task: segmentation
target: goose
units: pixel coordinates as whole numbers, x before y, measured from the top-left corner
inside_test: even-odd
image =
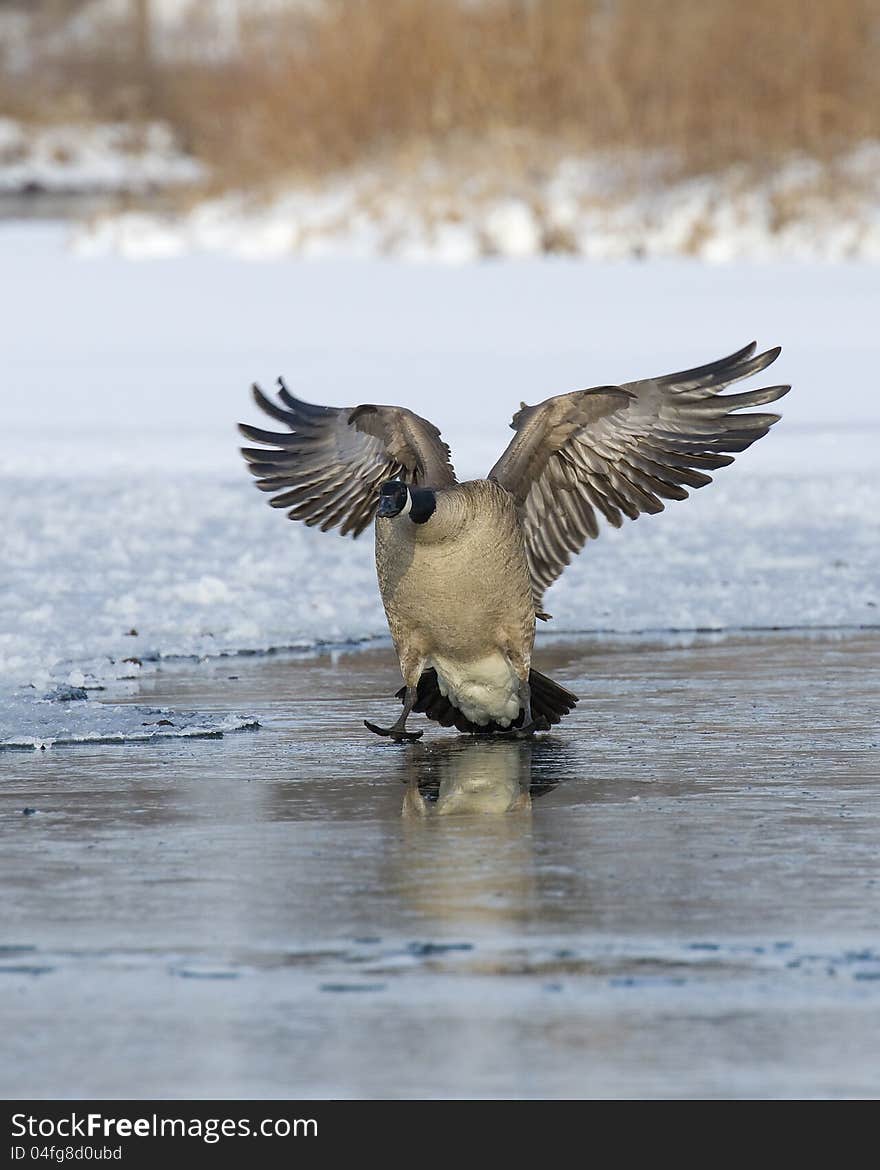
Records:
[[[713,479],[708,473],[729,464],[781,418],[777,413],[739,411],[779,400],[791,387],[781,385],[723,396],[722,390],[765,369],[780,355],[780,346],[756,355],[754,342],[728,356],[693,369],[619,385],[604,385],[557,395],[531,407],[523,403],[511,422],[514,437],[485,478],[459,483],[438,428],[405,407],[366,404],[342,408],[314,405],[295,397],[279,377],[276,401],[253,385],[255,404],[287,429],[280,432],[240,423],[241,435],[260,446],[240,449],[259,489],[291,519],[356,537],[374,522],[378,584],[404,685],[396,694],[403,704],[399,717],[387,728],[365,720],[368,730],[398,743],[420,738],[405,727],[413,711],[461,732],[527,738],[560,722],[577,705],[578,697],[530,666],[537,619],[548,620],[542,596],[586,542],[599,536],[599,516],[612,525],[664,510],[664,499],[681,500]]]

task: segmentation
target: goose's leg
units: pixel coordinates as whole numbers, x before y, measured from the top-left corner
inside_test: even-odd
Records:
[[[417,698],[417,685],[407,685],[406,690],[403,709],[397,721],[390,728],[382,728],[368,721],[364,721],[365,726],[372,732],[378,735],[390,738],[397,742],[413,741],[422,737],[423,732],[406,732],[405,727],[406,721],[412,710]]]
[[[531,709],[531,702],[530,685],[527,676],[520,682],[520,696],[523,707],[523,724],[512,732],[513,738],[520,739],[530,738],[538,731],[546,731],[550,729],[550,725],[544,716],[533,717]]]
[[[394,724],[388,728],[382,728],[365,720],[365,726],[375,734],[400,742],[413,741],[421,738],[423,732],[407,732],[405,728],[406,722],[417,700],[418,683],[426,663],[426,658],[421,648],[410,647],[408,653],[400,656],[401,673],[406,687],[403,710]]]

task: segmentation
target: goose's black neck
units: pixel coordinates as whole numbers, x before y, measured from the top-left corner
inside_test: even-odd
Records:
[[[409,517],[414,523],[422,524],[429,520],[436,509],[436,497],[433,490],[426,488],[411,487],[409,490],[411,503]]]

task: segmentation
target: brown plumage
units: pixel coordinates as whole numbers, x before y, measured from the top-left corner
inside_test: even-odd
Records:
[[[310,405],[296,398],[280,383],[278,404],[253,388],[258,406],[289,429],[282,433],[241,425],[242,434],[262,447],[242,449],[260,488],[292,518],[357,536],[376,517],[376,561],[381,593],[404,679],[402,715],[390,729],[370,728],[395,739],[415,738],[404,726],[412,709],[458,730],[527,734],[564,718],[578,699],[530,667],[536,616],[543,617],[543,593],[587,541],[599,535],[599,515],[613,525],[664,509],[663,499],[680,499],[712,481],[708,472],[728,464],[778,420],[778,414],[738,412],[780,399],[790,387],[778,386],[725,396],[719,391],[770,366],[780,349],[756,355],[753,343],[727,358],[664,377],[561,394],[531,408],[524,404],[511,423],[517,433],[486,479],[457,484],[448,449],[434,426],[405,408],[368,405],[340,409]]]

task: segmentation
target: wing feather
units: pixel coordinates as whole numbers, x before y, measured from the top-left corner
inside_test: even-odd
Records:
[[[243,423],[238,426],[245,439],[263,446],[240,448],[259,490],[271,494],[270,506],[287,510],[288,517],[325,530],[338,527],[342,535],[358,536],[374,519],[380,484],[396,477],[412,484],[444,488],[456,482],[447,447],[434,425],[403,407],[367,405],[339,409],[308,403],[296,398],[279,378],[276,403],[256,385],[252,388],[254,400],[262,411],[289,429],[280,433]]]
[[[489,475],[513,494],[519,506],[537,610],[543,610],[542,594],[587,541],[599,535],[598,514],[617,528],[624,518],[663,511],[667,499],[681,500],[713,480],[709,472],[732,463],[734,456],[765,435],[781,416],[770,412],[733,413],[779,400],[791,387],[780,385],[723,396],[719,391],[766,368],[780,355],[780,347],[756,355],[754,342],[725,358],[677,373],[611,387],[597,387],[551,398],[535,407],[523,405],[510,423],[516,434]]]

